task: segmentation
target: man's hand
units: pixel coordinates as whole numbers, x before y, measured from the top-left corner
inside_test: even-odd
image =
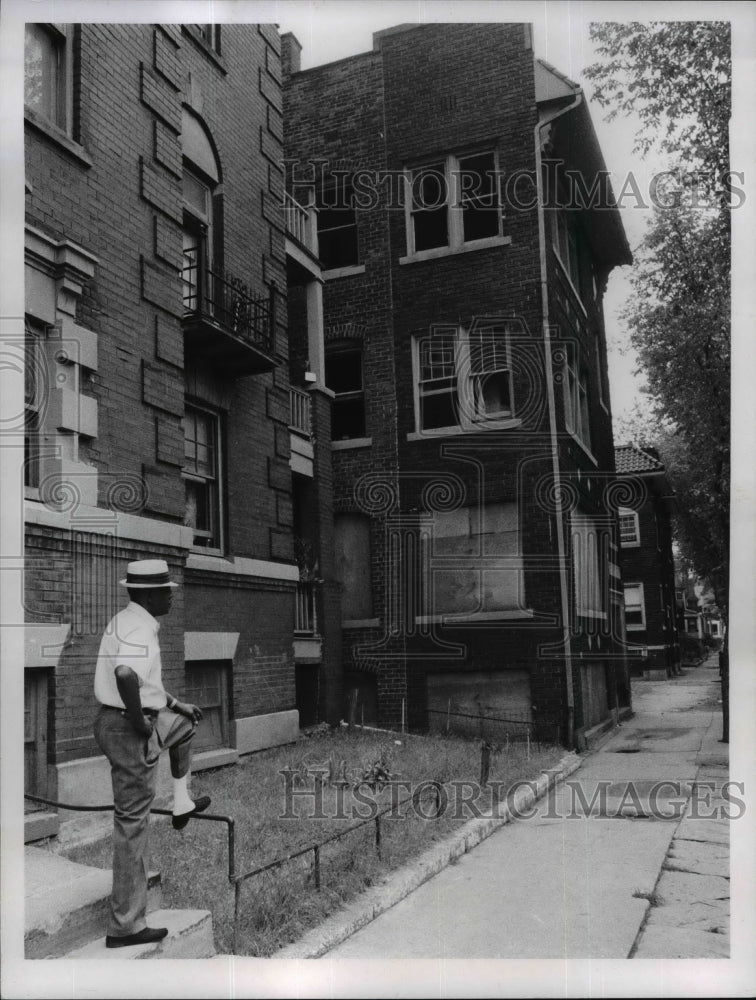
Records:
[[[151,720],[143,715],[139,687],[139,679],[136,673],[130,667],[123,665],[117,665],[115,672],[116,684],[126,710],[131,725],[138,734],[145,737],[151,736],[154,726]]]
[[[140,714],[129,717],[133,727],[139,735],[149,738],[152,734],[154,729],[154,723],[147,717],[140,713]]]
[[[196,705],[189,703],[184,703],[177,700],[172,707],[172,710],[186,717],[196,725],[203,717],[202,710]]]

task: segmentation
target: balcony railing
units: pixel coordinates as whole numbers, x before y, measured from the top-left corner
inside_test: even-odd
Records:
[[[254,297],[243,282],[226,271],[208,263],[203,245],[184,249],[182,271],[184,319],[185,328],[202,332],[206,347],[208,337],[212,340],[215,334],[227,335],[231,338],[224,353],[216,338],[214,354],[220,352],[241,360],[241,371],[271,368],[274,348],[275,308],[275,289],[270,296]],[[256,359],[249,357],[249,350],[245,353],[244,348],[265,352]]]
[[[290,387],[290,428],[308,438],[312,435],[311,414],[311,398],[308,393],[294,387]]]
[[[294,632],[301,635],[317,635],[317,620],[314,593],[314,585],[312,581],[300,581],[297,585],[296,595]]]
[[[314,256],[318,257],[318,249],[316,215],[316,209],[304,207],[289,194],[284,192],[284,210],[285,226],[287,233],[300,243]]]

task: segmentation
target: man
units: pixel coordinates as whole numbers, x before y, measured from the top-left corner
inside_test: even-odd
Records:
[[[158,618],[170,612],[173,588],[179,585],[171,581],[165,560],[141,560],[129,563],[126,579],[119,582],[127,588],[131,603],[109,622],[102,639],[95,672],[94,692],[100,707],[94,723],[95,739],[110,763],[114,802],[113,863],[113,885],[106,947],[113,948],[158,941],[167,935],[167,928],[149,928],[145,922],[148,878],[147,859],[149,817],[156,790],[157,765],[161,749],[168,748],[173,785],[172,825],[183,830],[192,815],[205,810],[211,803],[206,795],[193,802],[188,793],[192,738],[202,713],[198,706],[182,702],[166,692],[162,684]]]

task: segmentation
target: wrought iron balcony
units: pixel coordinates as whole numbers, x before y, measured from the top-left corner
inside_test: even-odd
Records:
[[[201,245],[184,250],[182,275],[183,283],[183,328],[188,351],[225,374],[241,376],[272,370],[277,364],[274,352],[275,310],[275,286],[268,297],[254,297],[243,282],[221,268],[212,266],[206,259],[205,246]]]

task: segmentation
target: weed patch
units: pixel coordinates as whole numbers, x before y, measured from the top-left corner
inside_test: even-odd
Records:
[[[234,816],[236,832],[236,872],[247,872],[339,834],[320,849],[318,889],[312,851],[249,879],[242,884],[238,954],[266,958],[304,934],[367,888],[471,819],[469,801],[483,813],[491,808],[491,786],[475,791],[480,773],[480,740],[342,730],[317,732],[292,744],[247,756],[237,766],[202,772],[192,779],[193,795],[211,794],[213,813]],[[233,945],[233,892],[229,884],[225,825],[192,821],[182,833],[175,832],[167,819],[158,819],[150,829],[150,867],[161,872],[165,907],[211,909],[218,952],[231,953]],[[562,748],[513,743],[493,750],[488,781],[507,785],[518,780],[534,778],[561,758]],[[110,869],[112,845],[109,839],[68,851],[71,860]],[[432,782],[444,785],[441,813],[436,819]],[[380,851],[376,843],[376,823],[360,823],[382,809],[390,809],[380,820]],[[418,807],[397,804],[418,789]],[[462,783],[467,790],[462,797],[468,805],[461,809],[454,792]]]

